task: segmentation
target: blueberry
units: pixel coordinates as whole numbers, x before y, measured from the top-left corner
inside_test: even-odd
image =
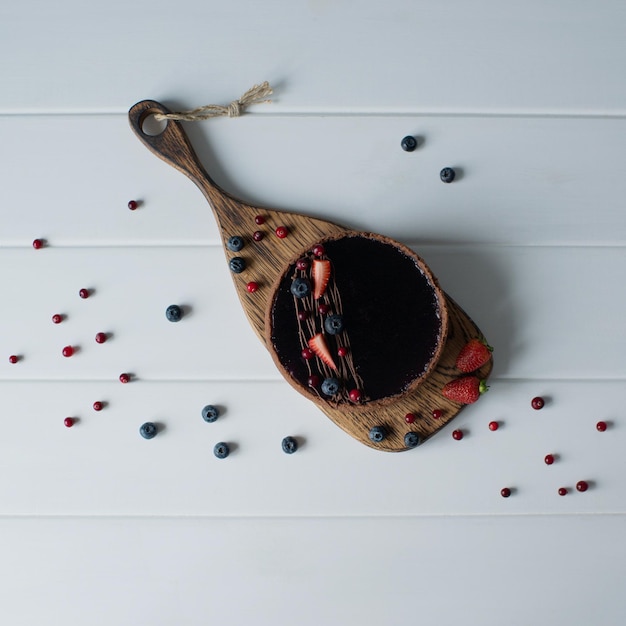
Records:
[[[298,447],[297,440],[290,436],[288,436],[282,439],[282,450],[287,454],[292,454],[297,451]]]
[[[219,413],[218,409],[212,405],[206,405],[202,410],[202,416],[205,421],[209,423],[215,422],[218,419]]]
[[[140,433],[143,438],[147,439],[151,439],[157,435],[157,427],[154,423],[150,422],[145,422],[140,428]]]
[[[452,183],[455,178],[455,170],[452,168],[448,167],[441,169],[440,176],[441,180],[445,183]]]
[[[238,236],[231,236],[227,242],[227,248],[231,251],[235,252],[239,252],[244,246],[244,241],[242,237]]]
[[[309,280],[305,278],[298,277],[293,280],[291,286],[290,290],[293,295],[298,298],[303,298],[309,295],[311,291],[311,285]]]
[[[224,442],[220,442],[215,445],[213,451],[215,456],[220,459],[223,459],[229,456],[230,450],[228,444]]]
[[[166,310],[166,318],[171,322],[177,322],[181,320],[183,316],[183,311],[181,307],[177,305],[169,305]]]
[[[369,433],[369,439],[373,442],[377,443],[382,441],[386,437],[386,433],[385,429],[381,426],[374,426]]]
[[[407,448],[413,448],[420,444],[420,438],[418,434],[414,432],[407,432],[404,437],[404,443]]]
[[[417,147],[417,140],[412,136],[405,136],[401,142],[401,146],[404,151],[410,152],[414,151]]]
[[[337,314],[333,314],[328,316],[324,322],[325,331],[332,335],[338,334],[343,331],[344,325],[343,316]]]
[[[232,257],[229,262],[229,266],[231,271],[238,274],[243,272],[246,268],[246,264],[245,260],[241,257]]]
[[[327,378],[322,382],[321,389],[324,394],[328,396],[334,396],[339,392],[340,388],[340,381],[336,378]]]

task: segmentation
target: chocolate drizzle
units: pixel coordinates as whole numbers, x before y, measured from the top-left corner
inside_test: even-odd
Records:
[[[330,314],[344,315],[340,293],[335,282],[332,262],[325,254],[318,257],[310,253],[304,257],[308,261],[307,269],[298,269],[297,264],[292,266],[288,275],[292,281],[298,278],[307,278],[315,284],[314,272],[312,271],[313,263],[316,259],[328,261],[331,267],[329,280],[320,298],[316,299],[313,290],[308,296],[300,298],[293,295],[293,306],[298,327],[298,335],[302,352],[310,346],[309,342],[316,334],[322,334],[326,345],[331,353],[331,358],[338,369],[334,369],[318,356],[311,359],[304,359],[309,376],[316,375],[323,379],[337,377],[342,383],[340,391],[336,396],[328,397],[321,392],[319,386],[310,385],[311,390],[320,397],[334,403],[349,400],[349,390],[354,389],[363,390],[363,382],[357,372],[353,362],[353,356],[350,348],[349,333],[347,329],[335,335],[325,332],[325,321]],[[346,356],[339,356],[339,350],[343,346],[347,351]],[[328,308],[326,313],[320,313],[320,304]],[[307,315],[305,320],[300,319],[299,314],[304,311]]]

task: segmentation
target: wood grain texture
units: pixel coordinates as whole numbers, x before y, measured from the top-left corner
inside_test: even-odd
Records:
[[[302,215],[251,206],[238,201],[217,186],[199,161],[180,122],[168,121],[160,134],[148,134],[144,129],[145,122],[156,113],[169,113],[168,109],[156,101],[146,100],[135,104],[129,111],[130,125],[137,136],[153,153],[189,177],[201,190],[210,204],[221,231],[226,256],[245,260],[245,270],[233,273],[233,280],[243,308],[255,332],[270,352],[274,353],[269,325],[272,298],[286,269],[316,244],[343,235],[357,235],[336,224]],[[440,288],[435,285],[440,302],[441,334],[434,360],[421,378],[396,397],[387,398],[385,402],[340,405],[323,399],[303,386],[296,384],[277,359],[276,363],[283,376],[301,392],[315,402],[343,430],[366,445],[378,450],[401,452],[408,449],[404,437],[407,430],[404,415],[415,412],[420,418],[413,429],[419,434],[420,442],[425,441],[457,415],[464,405],[444,398],[441,393],[445,384],[460,376],[453,364],[460,350],[469,339],[482,337],[482,333],[458,305],[446,298],[446,306]],[[248,243],[241,253],[229,253],[227,243],[233,235],[244,236]],[[264,236],[259,242],[252,242],[251,232],[257,229],[255,221],[256,216],[262,216],[267,228],[262,229]],[[373,442],[369,435],[372,427],[383,427],[387,434],[381,442]],[[492,360],[476,374],[486,380],[492,368]],[[253,293],[248,292],[247,285],[252,278],[261,287]],[[413,255],[416,263],[427,269],[422,260],[402,246],[405,253]],[[431,415],[435,409],[443,411],[443,418],[434,419]],[[286,229],[287,237],[278,237],[275,232],[280,228]],[[448,308],[452,319],[448,331]]]

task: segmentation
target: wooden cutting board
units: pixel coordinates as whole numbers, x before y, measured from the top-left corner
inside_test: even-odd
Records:
[[[205,195],[219,225],[226,257],[241,304],[256,334],[270,352],[281,374],[293,387],[316,404],[338,426],[359,441],[377,450],[398,451],[410,449],[405,440],[406,433],[416,433],[421,444],[455,417],[464,406],[446,399],[440,392],[446,383],[461,376],[454,363],[461,348],[471,339],[483,335],[466,313],[440,287],[424,261],[408,247],[381,235],[353,231],[333,223],[294,213],[253,206],[239,201],[217,186],[199,161],[180,123],[169,120],[160,135],[147,134],[142,128],[147,118],[156,113],[169,114],[167,107],[148,99],[131,107],[128,118],[133,131],[150,151],[189,177]],[[483,380],[489,375],[492,367],[491,360],[475,374]],[[340,391],[333,395],[323,381],[339,382]],[[371,430],[379,427],[385,435],[380,441],[371,439]],[[407,423],[407,413],[416,417],[412,423]],[[329,316],[336,325],[328,326]],[[442,417],[432,416],[437,409]],[[358,396],[349,396],[356,388]]]

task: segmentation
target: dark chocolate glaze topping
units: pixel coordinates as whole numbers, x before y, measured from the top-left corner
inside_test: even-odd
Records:
[[[424,274],[414,258],[392,243],[368,236],[349,235],[338,239],[323,242],[326,258],[332,262],[332,289],[340,295],[345,337],[324,334],[323,319],[317,326],[322,332],[335,361],[342,360],[337,355],[338,345],[349,345],[351,364],[357,375],[354,380],[341,380],[346,389],[360,385],[364,401],[380,400],[403,393],[412,383],[426,372],[436,352],[440,340],[442,327],[437,294],[429,277]],[[281,364],[294,380],[305,388],[312,373],[325,377],[324,366],[317,359],[307,360],[301,357],[302,348],[310,337],[303,337],[302,324],[298,322],[297,309],[301,304],[295,301],[290,289],[294,277],[299,275],[294,263],[282,278],[274,299],[270,316],[272,345]]]

